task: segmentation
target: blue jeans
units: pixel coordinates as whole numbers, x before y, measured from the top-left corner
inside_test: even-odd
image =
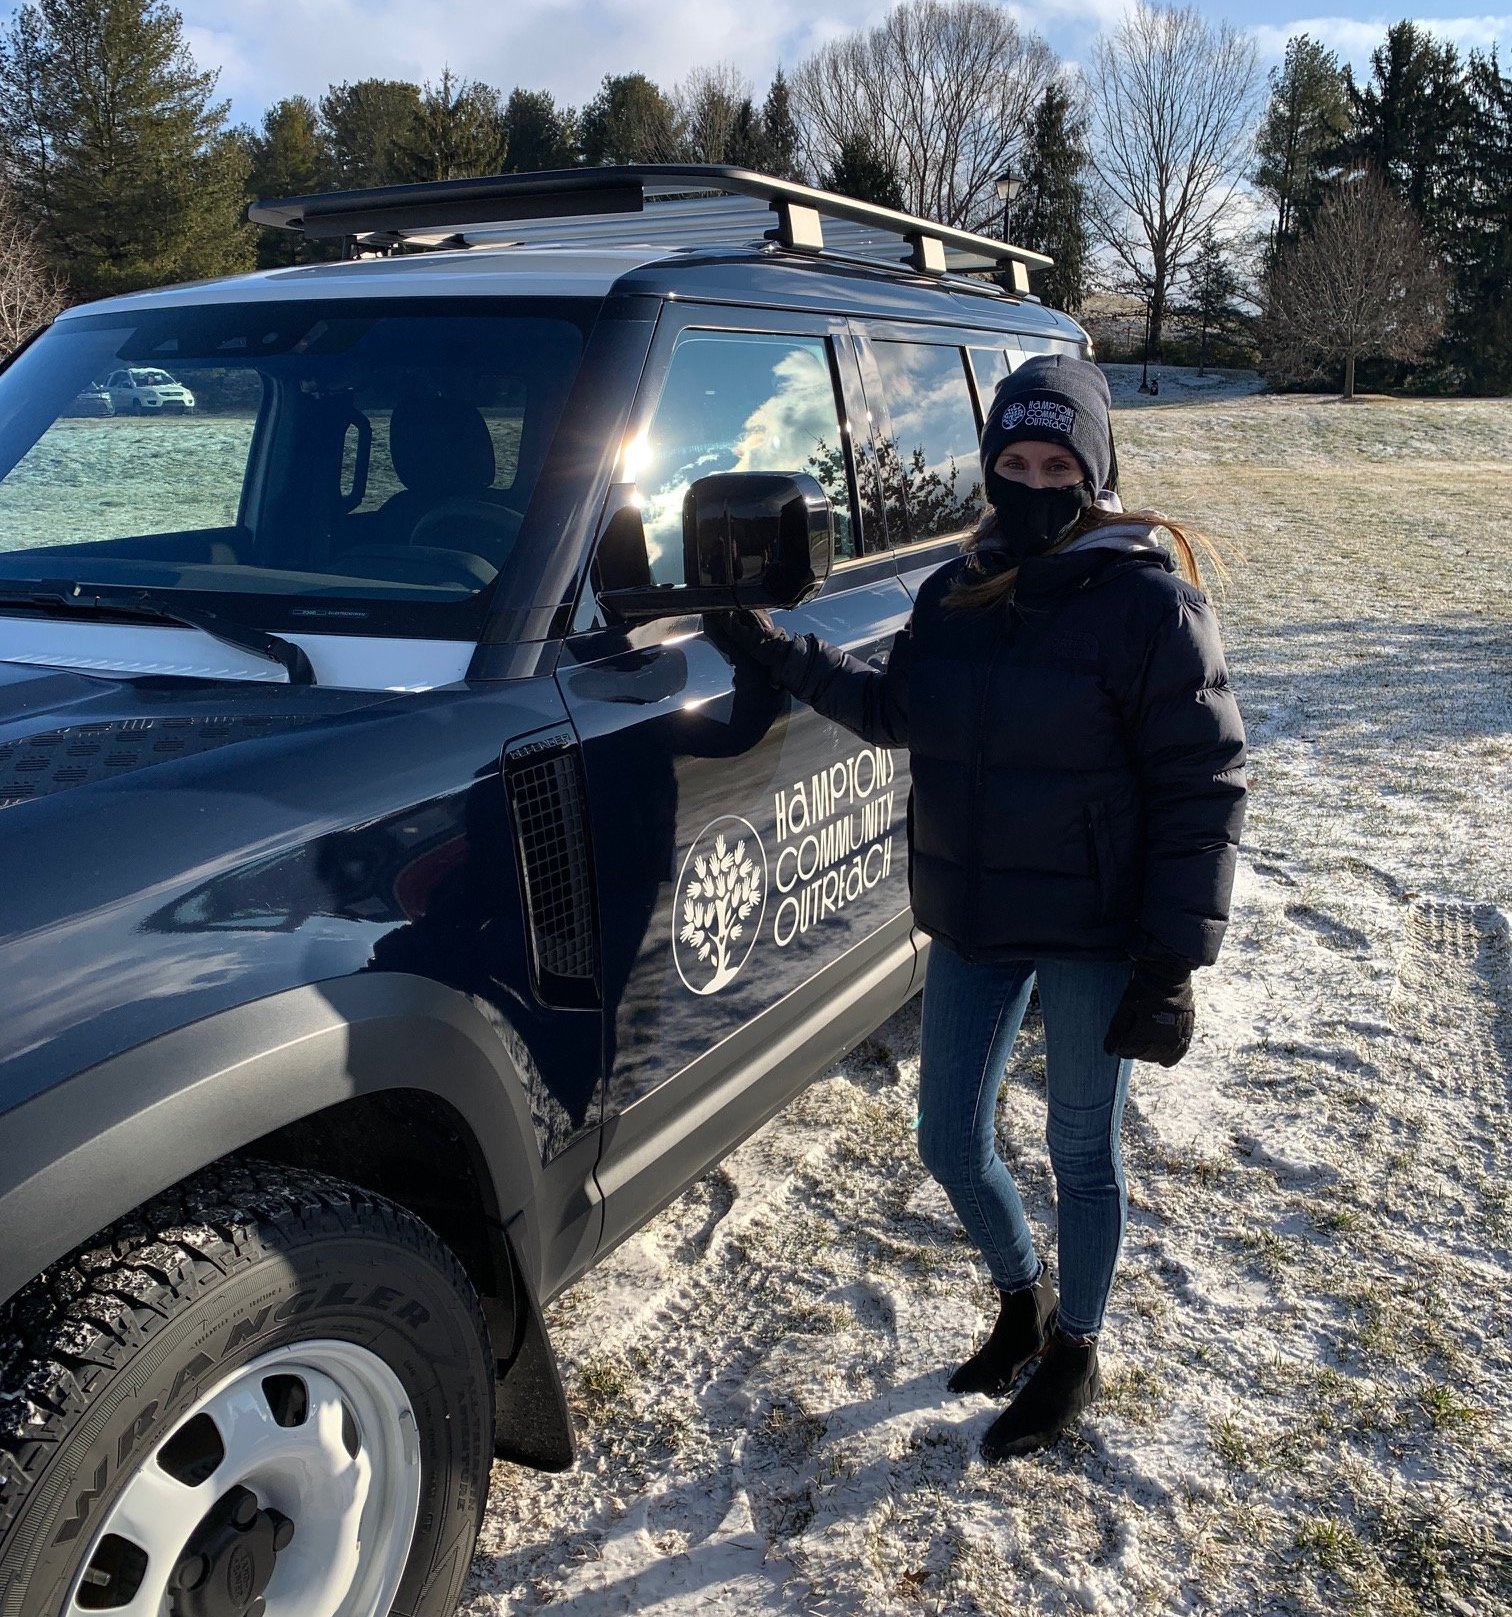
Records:
[[[1007,1062],[1037,976],[1046,1037],[1048,1108],[1046,1138],[1057,1185],[1060,1325],[1074,1335],[1100,1331],[1127,1220],[1127,1200],[1119,1137],[1132,1062],[1105,1054],[1102,1039],[1131,976],[1131,963],[1043,961],[972,964],[936,940],[929,953],[922,1013],[919,1148],[924,1165],[945,1191],[1000,1290],[1014,1290],[1034,1281],[1039,1265],[1021,1196],[996,1146],[995,1109]]]

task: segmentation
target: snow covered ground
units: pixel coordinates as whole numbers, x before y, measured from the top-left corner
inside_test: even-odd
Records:
[[[989,1470],[975,1452],[996,1405],[946,1395],[943,1376],[990,1320],[994,1296],[913,1150],[919,1007],[913,1004],[550,1309],[583,1442],[577,1468],[554,1478],[500,1465],[464,1612],[473,1617],[534,1612],[684,1614],[1155,1613],[1512,1613],[1512,828],[1512,403],[1339,403],[1248,396],[1232,388],[1204,402],[1119,415],[1126,498],[1194,518],[1247,553],[1221,601],[1235,682],[1251,730],[1253,787],[1231,930],[1220,964],[1199,977],[1199,1038],[1179,1068],[1137,1067],[1125,1136],[1132,1218],[1104,1342],[1107,1394],[1075,1432],[1046,1454]],[[998,1121],[1047,1252],[1055,1207],[1043,1139],[1043,1048],[1032,1021],[1016,1050]]]
[[[1202,375],[1193,367],[1168,367],[1152,363],[1147,375],[1159,385],[1159,393],[1153,396],[1139,393],[1139,383],[1147,372],[1140,364],[1107,364],[1102,367],[1116,407],[1156,407],[1258,395],[1264,384],[1258,373],[1252,370],[1208,367]]]

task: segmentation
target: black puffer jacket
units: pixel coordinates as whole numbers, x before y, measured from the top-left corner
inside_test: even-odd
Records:
[[[941,599],[967,562],[955,559],[927,579],[882,673],[808,635],[793,640],[777,675],[801,699],[871,743],[909,747],[913,782],[909,808],[910,882],[917,924],[970,959],[1155,957],[1199,967],[1215,960],[1227,920],[1245,795],[1245,738],[1213,613],[1204,594],[1180,579],[1164,549],[1127,540],[1099,545],[1090,536],[1073,550],[1025,562],[1010,609],[946,610]]]

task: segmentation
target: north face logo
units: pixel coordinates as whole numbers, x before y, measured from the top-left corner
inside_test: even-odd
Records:
[[[1043,645],[1044,652],[1049,656],[1079,661],[1095,661],[1099,653],[1099,643],[1096,637],[1088,633],[1073,631],[1061,631],[1050,636]]]

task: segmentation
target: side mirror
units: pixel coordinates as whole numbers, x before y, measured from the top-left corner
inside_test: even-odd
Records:
[[[709,475],[691,484],[683,504],[685,586],[642,586],[605,592],[599,599],[623,621],[648,621],[662,617],[745,608],[790,608],[815,596],[828,576],[833,545],[833,516],[827,495],[816,479],[807,474],[739,472]]]

